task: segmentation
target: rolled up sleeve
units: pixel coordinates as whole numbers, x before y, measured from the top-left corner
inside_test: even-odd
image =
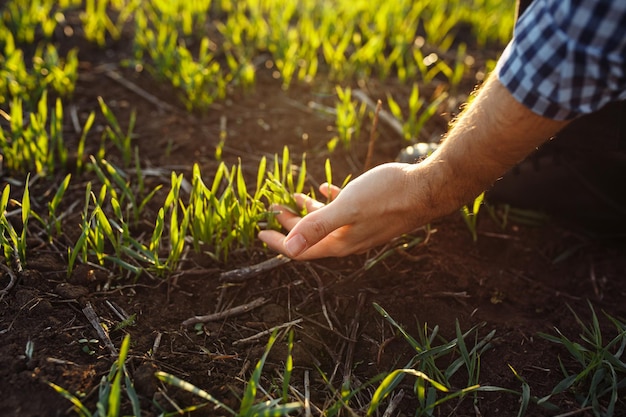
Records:
[[[535,0],[518,21],[513,38],[504,51],[498,62],[496,73],[500,81],[518,101],[537,114],[556,120],[566,120],[597,110],[609,102],[626,99],[626,0]]]

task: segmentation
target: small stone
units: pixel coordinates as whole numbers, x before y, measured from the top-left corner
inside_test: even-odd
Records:
[[[86,287],[65,283],[61,283],[55,287],[55,293],[61,297],[65,299],[78,299],[87,295],[88,295],[89,291]]]

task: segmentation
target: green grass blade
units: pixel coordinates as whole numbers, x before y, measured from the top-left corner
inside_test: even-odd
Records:
[[[368,416],[372,415],[378,408],[383,400],[392,392],[395,387],[395,382],[400,374],[411,375],[423,381],[428,382],[437,390],[445,393],[449,391],[447,387],[430,378],[422,372],[412,369],[398,369],[389,373],[383,380],[374,393],[369,407],[367,413]]]
[[[160,380],[164,382],[189,392],[216,405],[219,408],[223,409],[227,412],[232,415],[237,415],[237,412],[218,400],[207,392],[203,390],[198,388],[194,385],[190,383],[180,379],[168,373],[162,371],[158,371],[155,375]]]
[[[115,133],[119,138],[123,137],[123,133],[117,119],[111,110],[100,95],[97,99],[102,113],[111,127]]]
[[[241,403],[239,413],[241,415],[248,415],[249,412],[255,400],[257,391],[262,373],[263,367],[271,349],[276,340],[277,331],[274,331],[270,337],[263,355],[257,363],[252,375],[246,387]]]
[[[25,183],[22,200],[21,206],[22,210],[21,211],[22,222],[25,228],[27,225],[31,208],[30,193],[29,186],[30,176],[30,172],[27,176]]]
[[[141,406],[139,398],[135,389],[132,381],[129,376],[125,366],[124,365],[125,386],[127,394],[131,404],[134,416],[141,416]]]
[[[65,389],[53,383],[48,381],[47,384],[57,392],[72,403],[76,409],[76,411],[80,417],[92,417],[91,413],[77,397]]]
[[[95,112],[91,112],[88,117],[83,127],[82,132],[78,144],[76,154],[77,167],[79,171],[82,169],[85,149],[86,139],[88,134],[92,127],[95,120]]]
[[[130,346],[130,336],[126,335],[123,340],[120,350],[116,368],[115,375],[111,388],[108,405],[108,417],[118,417],[120,413],[121,403],[121,387],[124,365]]]
[[[283,375],[282,392],[282,397],[284,402],[288,402],[288,395],[291,377],[293,370],[293,358],[292,354],[294,343],[294,332],[292,328],[289,332],[287,348],[288,348],[287,357],[285,363],[285,370]]]
[[[400,332],[409,343],[416,351],[421,352],[422,349],[419,343],[410,335],[388,314],[386,310],[377,303],[373,303],[374,308],[395,328]]]
[[[3,190],[2,195],[0,198],[0,215],[4,215],[5,214],[8,203],[10,196],[10,185],[6,184]]]
[[[68,189],[71,178],[71,174],[67,174],[66,176],[60,185],[49,205],[50,210],[51,214],[56,212],[57,209],[62,200],[63,197],[67,189]]]

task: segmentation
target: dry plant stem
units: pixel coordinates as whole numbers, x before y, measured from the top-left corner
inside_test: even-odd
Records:
[[[161,332],[157,332],[152,348],[151,354],[150,356],[154,358],[155,356],[156,358],[156,353],[160,345],[162,337],[162,333]]]
[[[335,330],[331,320],[329,316],[324,297],[324,286],[319,275],[309,264],[305,264],[307,268],[311,274],[315,279],[318,285],[318,290],[322,311],[325,318],[329,326],[330,330]]]
[[[304,370],[304,388],[305,392],[304,394],[292,385],[289,386],[290,392],[299,400],[304,404],[305,417],[312,417],[312,411],[315,411],[319,416],[324,415],[324,412],[321,408],[310,402],[310,389],[309,370]],[[309,411],[307,412],[307,407]]]
[[[78,366],[78,364],[74,362],[67,360],[60,359],[51,357],[47,357],[49,358],[46,358],[46,361],[53,364],[62,365]]]
[[[439,292],[427,294],[423,294],[423,297],[429,297],[433,298],[438,297],[444,297],[463,298],[471,298],[471,296],[467,294],[467,292],[466,291],[456,292],[447,292],[443,291],[445,292]]]
[[[557,417],[569,417],[585,413],[593,408],[594,407],[589,406],[578,410],[573,410],[575,411],[568,412],[554,416]]]
[[[133,83],[123,77],[117,72],[110,70],[105,71],[105,75],[137,95],[154,105],[162,111],[173,112],[178,112],[177,108],[159,99]]]
[[[1,109],[0,110],[0,117],[1,117],[7,121],[9,121],[11,120],[11,116],[5,111]]]
[[[224,300],[224,297],[229,287],[225,286],[224,285],[221,289],[216,301],[216,304],[214,312],[217,313],[222,309],[222,305]]]
[[[120,307],[117,303],[106,300],[105,302],[107,305],[120,320],[124,321],[128,320],[130,316],[129,316],[127,312]]]
[[[184,321],[182,323],[183,326],[193,325],[192,324],[216,321],[235,316],[248,312],[265,304],[268,300],[263,297],[259,297],[251,302],[228,309],[220,312],[202,316],[195,316]]]
[[[404,396],[404,390],[402,389],[394,396],[393,396],[388,405],[382,417],[391,417],[393,413],[398,406],[401,402]]]
[[[70,109],[70,112],[69,112],[72,125],[76,134],[80,134],[81,130],[82,130],[78,114],[78,110],[76,105],[71,105],[69,109]]]
[[[291,261],[291,259],[282,255],[277,256],[254,265],[244,267],[239,269],[223,272],[220,276],[220,281],[238,282],[242,282],[253,277],[287,263]]]
[[[309,317],[304,317],[304,319],[308,322],[317,326],[323,329],[331,331],[337,336],[342,339],[348,342],[355,342],[355,340],[351,339],[347,336],[342,334],[338,331],[335,329],[331,329],[322,323],[319,322]],[[321,340],[315,339],[318,342],[323,343]],[[298,308],[295,309],[298,310]]]
[[[17,281],[17,277],[15,273],[7,266],[3,264],[0,264],[0,268],[2,268],[10,278],[10,282],[9,283],[4,289],[0,290],[0,300],[13,288]]]
[[[13,249],[13,259],[18,274],[22,274],[24,270],[23,266],[18,254],[19,252],[16,246],[14,244]]]
[[[390,113],[386,111],[381,109],[379,113],[379,118],[384,122],[403,138],[404,134],[402,124]],[[358,89],[352,91],[352,95],[357,99],[363,102],[370,110],[375,111],[378,105],[372,100],[367,95],[363,90]]]
[[[501,239],[506,240],[510,240],[519,241],[520,239],[519,237],[500,233],[496,233],[483,231],[481,231],[478,233],[482,236]]]
[[[116,356],[118,353],[115,347],[107,334],[101,324],[96,313],[89,301],[83,309],[82,308],[83,313],[96,331],[99,337],[110,351],[113,356]]]
[[[348,387],[351,379],[351,371],[353,367],[353,361],[354,351],[356,343],[357,334],[360,326],[359,320],[361,311],[365,303],[366,297],[365,293],[361,292],[358,296],[358,303],[354,318],[350,326],[350,332],[349,336],[351,340],[348,344],[346,355],[346,359],[344,363],[344,371],[343,386]]]
[[[250,342],[255,341],[263,337],[272,333],[276,330],[278,330],[291,327],[300,323],[304,320],[300,318],[295,320],[279,325],[258,333],[252,336],[234,341],[232,344],[234,346]]]
[[[184,412],[172,398],[168,396],[166,392],[160,386],[158,389],[159,394],[163,396],[176,410],[179,415],[183,415],[185,413]]]
[[[380,364],[382,360],[382,356],[384,353],[385,348],[393,341],[397,338],[395,336],[391,336],[383,341],[380,345],[377,354],[377,362],[378,366]]]
[[[311,417],[311,413],[310,394],[310,385],[309,370],[305,370],[304,373],[304,384],[305,398],[304,405],[305,413],[305,417]]]
[[[372,159],[377,135],[376,135],[379,117],[380,112],[382,107],[382,101],[378,99],[376,106],[369,139],[368,149],[364,166],[364,171],[368,170],[372,167],[371,164]]]

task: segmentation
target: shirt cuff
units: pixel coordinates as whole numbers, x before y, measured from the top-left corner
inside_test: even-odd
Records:
[[[626,7],[622,3],[608,0],[589,1],[576,7],[567,0],[535,0],[517,23],[513,39],[506,47],[496,66],[496,73],[500,81],[519,102],[535,113],[556,120],[566,120],[597,110],[609,102],[626,98],[626,76],[625,72],[626,50],[626,30],[623,24],[626,18]]]

